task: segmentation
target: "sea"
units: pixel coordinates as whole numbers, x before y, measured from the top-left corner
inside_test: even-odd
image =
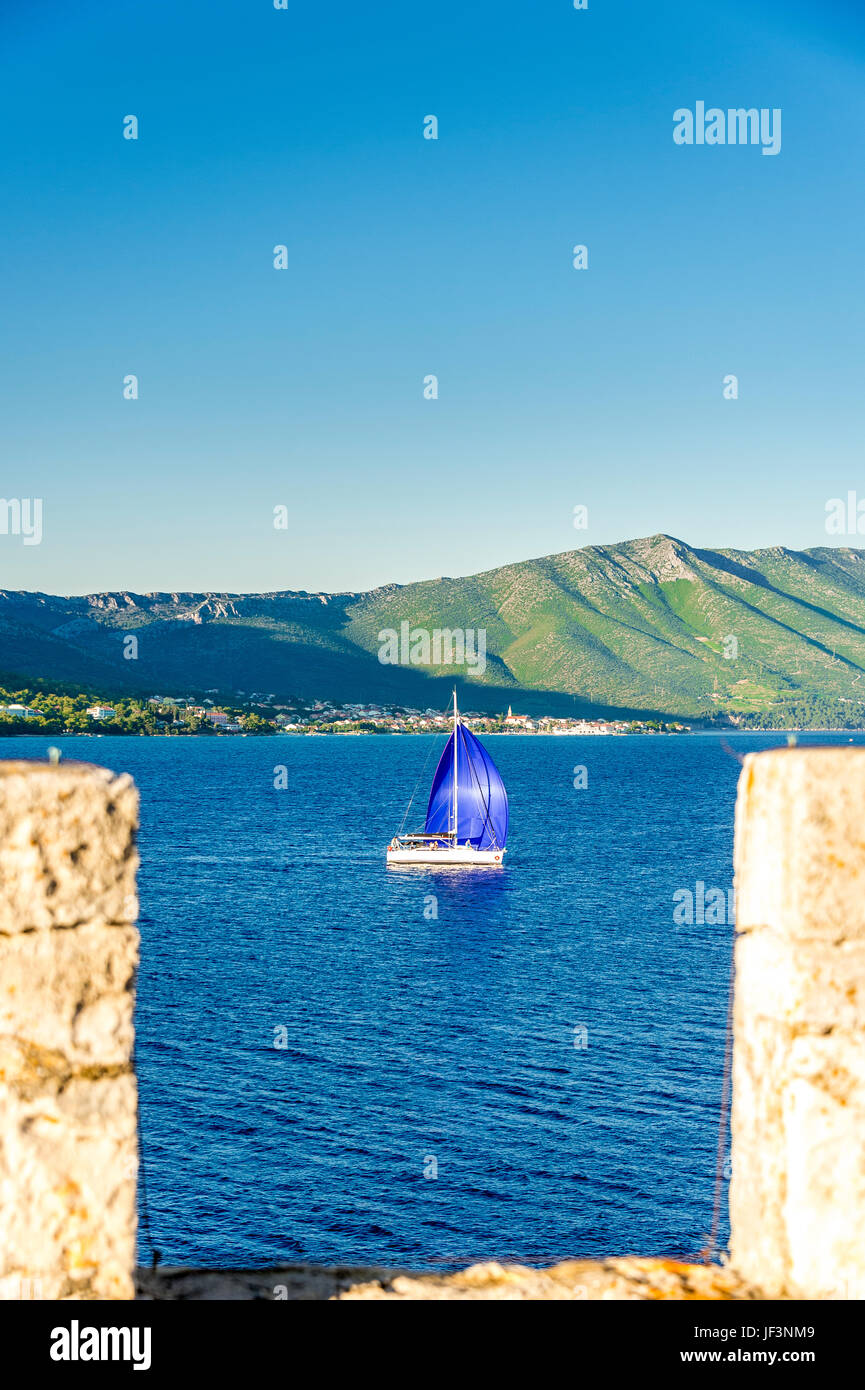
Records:
[[[141,1133],[140,1258],[221,1268],[304,1262],[446,1269],[493,1258],[533,1264],[629,1253],[691,1259],[704,1246],[713,1221],[716,1169],[722,1169],[719,1247],[727,1240],[728,1138],[720,1127],[733,926],[730,905],[735,788],[744,751],[785,744],[784,733],[668,736],[492,736],[485,740],[509,791],[511,818],[507,859],[502,869],[387,869],[383,853],[418,788],[405,828],[422,823],[427,789],[444,740],[434,735],[178,738],[64,737],[0,739],[0,757],[44,757],[46,747],[132,775],[141,792],[141,954],[136,1017]],[[799,742],[848,742],[852,736],[810,734]],[[715,910],[699,911],[713,887]]]

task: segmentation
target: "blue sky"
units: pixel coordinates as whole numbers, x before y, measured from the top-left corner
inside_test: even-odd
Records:
[[[145,5],[4,2],[0,9],[3,214],[0,220],[0,496],[44,499],[43,543],[0,535],[0,585],[72,594],[97,589],[348,589],[477,570],[538,555],[666,530],[700,546],[826,545],[825,501],[865,485],[865,339],[862,248],[865,20],[855,4],[597,0],[578,13],[567,0],[307,5],[275,11],[271,0],[151,0]],[[751,147],[677,147],[672,138],[674,109],[706,105],[782,108],[783,143],[776,158]],[[589,246],[589,270],[573,270],[573,244]],[[739,400],[722,398],[725,374],[739,376]],[[139,140],[121,138],[125,115],[139,117]],[[439,140],[421,138],[425,115],[438,116]],[[139,400],[123,400],[123,378],[138,375]],[[289,269],[273,269],[273,246],[288,246]],[[426,375],[439,377],[439,399],[423,399]],[[574,506],[588,506],[588,529],[573,529]],[[288,506],[288,530],[273,529],[275,506]]]

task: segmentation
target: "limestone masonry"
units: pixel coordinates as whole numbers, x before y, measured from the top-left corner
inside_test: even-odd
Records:
[[[132,1064],[134,985],[138,956],[135,837],[138,801],[132,781],[87,764],[0,763],[0,1298],[128,1298],[134,1296],[137,1097]]]
[[[774,1293],[810,1298],[865,1299],[865,747],[811,747],[773,750],[746,756],[741,776],[736,815],[737,930],[732,1129],[731,1260],[742,1276]]]

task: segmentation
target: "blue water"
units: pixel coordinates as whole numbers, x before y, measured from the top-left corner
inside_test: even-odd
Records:
[[[510,851],[503,871],[386,870],[384,854],[434,737],[170,739],[58,738],[65,754],[133,773],[142,794],[141,967],[138,986],[137,1053],[150,1227],[164,1262],[227,1266],[290,1261],[386,1263],[441,1267],[494,1257],[535,1263],[632,1251],[686,1257],[700,1249],[711,1222],[731,942],[730,925],[675,925],[672,894],[679,888],[730,887],[737,759],[718,737],[499,737],[486,740],[510,791]],[[39,756],[44,740],[0,740],[0,756]],[[735,751],[784,743],[784,735],[730,736]],[[287,767],[289,789],[274,789],[274,768]],[[588,788],[573,787],[577,764],[587,768]]]

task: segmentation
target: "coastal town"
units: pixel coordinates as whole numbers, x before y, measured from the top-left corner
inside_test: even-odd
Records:
[[[350,704],[340,707],[316,702],[303,721],[289,720],[277,714],[277,725],[285,732],[326,733],[359,732],[421,733],[447,729],[452,716],[440,710]],[[501,734],[607,735],[640,732],[687,731],[684,724],[663,724],[657,721],[630,721],[539,716],[516,713],[510,707],[499,716],[469,711],[461,715],[463,723],[476,733]]]
[[[217,699],[217,690],[203,695],[152,695],[147,697],[101,700],[77,691],[15,690],[0,689],[0,734],[72,733],[90,735],[119,734],[145,736],[208,736],[418,734],[447,729],[450,719],[446,711],[375,703],[331,702],[323,700],[279,702],[273,693],[236,691],[231,701]],[[632,733],[687,732],[690,726],[677,722],[573,718],[523,714],[509,707],[499,714],[466,711],[462,721],[475,732],[488,734],[611,735]]]

